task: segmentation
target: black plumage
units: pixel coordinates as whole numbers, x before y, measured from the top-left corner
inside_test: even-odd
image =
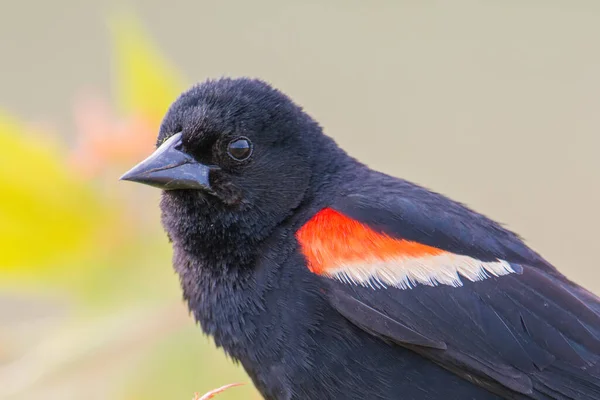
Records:
[[[245,79],[222,79],[195,86],[176,100],[164,119],[158,138],[159,152],[123,177],[166,189],[161,202],[163,224],[174,246],[174,267],[180,276],[185,300],[205,333],[243,366],[266,399],[600,399],[600,299],[571,282],[509,230],[458,203],[406,181],[373,171],[342,151],[321,129],[319,125],[283,94],[260,81]],[[460,286],[412,283],[408,288],[371,284],[362,285],[311,272],[297,234],[322,209],[332,209],[383,235],[427,245],[449,254],[467,256],[482,262],[505,261],[512,273],[501,276],[488,275],[474,281],[463,278]]]

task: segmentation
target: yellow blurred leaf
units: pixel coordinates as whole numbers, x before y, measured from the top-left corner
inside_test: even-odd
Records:
[[[170,105],[181,92],[183,85],[180,75],[148,38],[137,19],[131,15],[122,14],[111,21],[112,43],[112,55],[114,71],[113,81],[119,112],[114,112],[109,102],[97,95],[87,95],[78,99],[75,105],[74,114],[76,129],[76,145],[70,155],[70,162],[82,176],[89,177],[96,176],[112,167],[127,169],[151,153],[154,147],[160,122]]]
[[[176,70],[149,40],[147,35],[136,18],[129,16],[120,16],[112,20],[112,34],[114,53],[114,63],[118,100],[123,112],[128,114],[139,113],[151,118],[158,124],[170,105],[179,94],[184,86],[182,80]]]
[[[0,112],[0,241],[2,249],[0,253],[0,270],[18,270],[23,272],[29,267],[46,265],[68,259],[80,255],[93,245],[100,227],[105,225],[108,210],[98,201],[93,190],[82,182],[77,180],[64,161],[64,151],[47,137],[33,134],[22,124]]]

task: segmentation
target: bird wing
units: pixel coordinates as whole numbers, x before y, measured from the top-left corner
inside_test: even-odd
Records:
[[[361,195],[347,196],[319,212],[297,231],[297,238],[310,270],[324,277],[326,292],[333,307],[355,324],[369,333],[411,349],[474,383],[511,398],[560,399],[600,399],[600,299],[569,281],[513,234],[486,218],[437,194],[413,187],[420,193],[406,192],[391,199],[373,201],[373,196]]]

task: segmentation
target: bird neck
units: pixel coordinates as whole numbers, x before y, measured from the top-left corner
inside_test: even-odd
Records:
[[[321,134],[315,145],[318,150],[316,155],[311,158],[311,174],[310,183],[302,201],[293,212],[288,224],[298,229],[317,212],[323,208],[331,206],[337,197],[342,194],[343,188],[352,187],[358,176],[369,170],[366,166],[351,156],[338,146],[334,140],[327,136]]]

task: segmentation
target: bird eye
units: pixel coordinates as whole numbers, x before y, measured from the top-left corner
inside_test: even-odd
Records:
[[[227,149],[229,156],[238,161],[242,161],[246,159],[251,155],[252,151],[252,145],[250,141],[246,138],[239,138],[230,142]]]

